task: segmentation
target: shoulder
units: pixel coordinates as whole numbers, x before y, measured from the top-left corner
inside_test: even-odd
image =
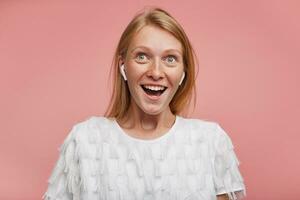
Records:
[[[189,118],[187,118],[181,117],[182,121],[182,126],[184,130],[190,129],[193,134],[200,135],[204,137],[208,140],[210,140],[213,145],[216,146],[220,145],[220,143],[226,143],[231,146],[231,141],[228,134],[227,133],[224,129],[219,122],[214,121],[205,119]]]
[[[189,125],[189,126],[200,128],[209,129],[213,128],[216,124],[216,122],[204,119],[194,118],[190,118],[180,117],[184,123],[185,124]]]
[[[221,127],[218,122],[210,120],[205,119],[191,118],[187,118],[181,117],[182,125],[183,126],[187,126],[194,131],[199,132],[204,132],[212,134],[210,135],[214,135],[218,134],[220,127]]]
[[[67,154],[72,154],[76,155],[78,159],[81,158],[93,158],[98,155],[95,155],[94,149],[100,147],[104,140],[106,140],[109,136],[109,128],[112,124],[112,120],[108,119],[109,118],[94,116],[89,117],[77,122],[74,124],[64,140],[64,141],[59,148],[59,151],[64,154],[69,153]]]
[[[102,127],[102,128],[109,125],[110,124],[112,120],[108,118],[101,116],[90,116],[86,118],[85,118],[80,121],[76,122],[73,126],[73,128],[78,129],[88,128],[95,127]]]
[[[93,143],[94,139],[95,141],[99,135],[100,132],[106,132],[110,129],[112,124],[112,120],[108,118],[100,116],[90,116],[80,121],[78,121],[72,126],[71,130],[66,139],[67,140],[73,140],[77,143]]]

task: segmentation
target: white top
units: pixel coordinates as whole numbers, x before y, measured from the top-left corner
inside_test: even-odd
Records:
[[[169,131],[162,136],[154,139],[144,140],[133,137],[124,132],[115,120],[97,116],[93,116],[83,121],[75,124],[59,149],[60,153],[59,157],[48,181],[48,188],[42,198],[48,200],[166,200],[216,200],[216,194],[227,193],[231,199],[241,199],[247,195],[243,179],[238,168],[239,162],[234,151],[234,147],[230,138],[217,122],[196,119],[189,119],[177,116],[175,122]]]

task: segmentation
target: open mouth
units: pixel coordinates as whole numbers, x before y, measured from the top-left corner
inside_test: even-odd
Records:
[[[168,87],[160,86],[153,86],[141,85],[142,89],[146,92],[145,93],[151,96],[158,96],[162,95],[167,88]]]

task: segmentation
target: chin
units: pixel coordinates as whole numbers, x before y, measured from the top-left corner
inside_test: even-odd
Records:
[[[144,105],[139,108],[145,113],[151,115],[157,115],[161,113],[165,110],[167,109],[163,109],[161,106],[153,105]]]
[[[169,105],[171,101],[170,99],[166,98],[161,99],[159,102],[155,102],[155,103],[147,101],[147,100],[141,98],[140,104],[139,105],[140,109],[144,111],[145,113],[153,115],[157,115],[165,112],[170,110]]]

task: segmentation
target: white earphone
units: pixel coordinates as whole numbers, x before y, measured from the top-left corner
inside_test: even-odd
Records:
[[[183,74],[179,83],[179,85],[181,85],[185,77],[185,72],[183,72]]]
[[[124,68],[124,64],[123,63],[120,67],[120,72],[123,77],[124,80],[127,81],[127,79]]]

